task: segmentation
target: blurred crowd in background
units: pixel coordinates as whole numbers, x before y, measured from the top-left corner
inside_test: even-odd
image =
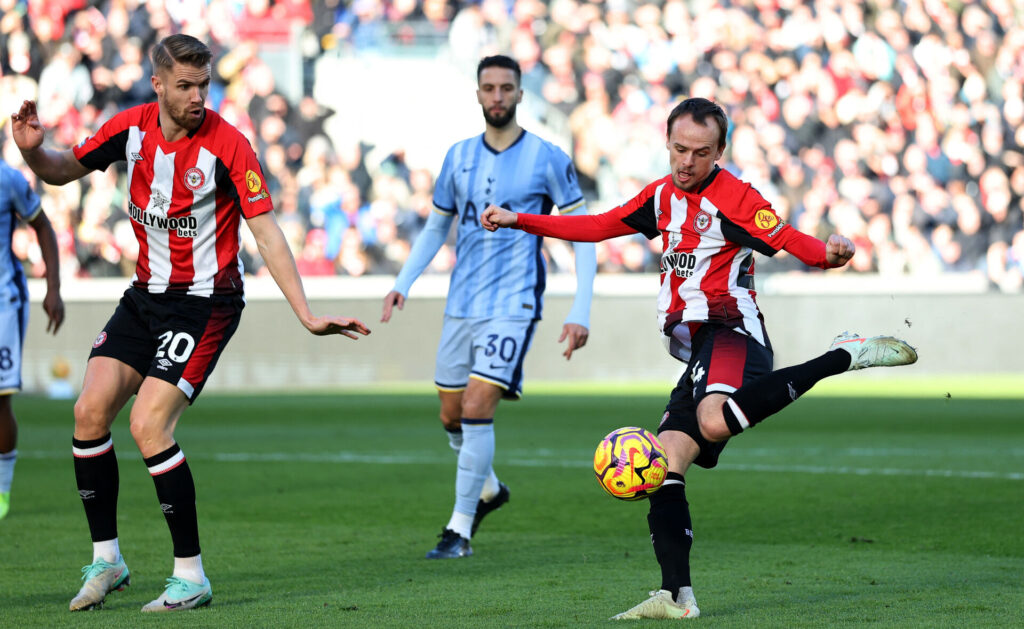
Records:
[[[698,95],[721,103],[732,121],[723,166],[754,185],[797,229],[824,238],[835,230],[853,239],[859,250],[845,273],[934,276],[944,272],[975,273],[997,290],[1021,292],[1024,279],[1024,5],[1017,0],[870,0],[866,2],[779,0],[485,0],[464,3],[446,0],[0,0],[0,98],[5,120],[24,99],[36,99],[53,147],[72,147],[120,109],[153,100],[149,47],[163,36],[182,31],[208,42],[215,53],[209,105],[244,132],[258,152],[282,223],[304,275],[396,274],[432,207],[432,184],[440,165],[409,165],[402,150],[374,155],[372,138],[339,142],[324,130],[332,105],[314,99],[318,80],[313,68],[322,56],[437,48],[472,71],[481,55],[506,53],[520,60],[527,101],[541,104],[539,118],[560,118],[571,133],[571,150],[591,212],[604,211],[632,197],[648,182],[667,173],[664,120],[676,101]],[[113,167],[61,188],[34,182],[58,234],[64,277],[131,276],[138,248],[124,209],[123,171]],[[637,235],[599,244],[601,272],[657,272],[660,246]],[[284,94],[264,53],[268,46],[286,47],[302,57],[301,94]],[[14,250],[38,276],[40,257],[32,230],[16,232]],[[803,264],[784,254],[758,260],[759,273],[802,270]],[[549,266],[554,272],[572,269],[571,249],[548,240]],[[264,272],[248,231],[242,229],[247,272]],[[35,181],[5,133],[2,157]],[[454,260],[453,248],[446,246],[428,271],[446,273]],[[353,97],[372,98],[371,86],[353,86]]]

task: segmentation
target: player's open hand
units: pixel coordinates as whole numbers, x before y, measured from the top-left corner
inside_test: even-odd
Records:
[[[852,258],[856,251],[854,243],[849,239],[838,234],[833,234],[828,239],[826,243],[826,259],[831,267],[839,267],[844,265]]]
[[[574,350],[581,348],[586,344],[589,336],[589,329],[579,324],[567,323],[563,327],[562,333],[558,341],[560,343],[568,339],[568,344],[566,350],[562,353],[568,361]]]
[[[396,307],[400,310],[402,310],[404,306],[405,297],[397,291],[392,290],[384,298],[381,322],[388,322],[392,316],[393,308]]]
[[[64,320],[65,314],[65,307],[59,292],[55,291],[47,291],[42,305],[48,317],[48,321],[46,331],[56,334]]]
[[[42,125],[39,120],[35,102],[30,100],[24,100],[19,111],[11,116],[12,124],[12,136],[19,149],[23,151],[33,150],[42,145],[45,133]]]
[[[318,336],[324,336],[338,334],[354,339],[358,338],[356,334],[366,335],[370,334],[369,328],[358,319],[334,316],[321,316],[319,317],[314,317],[306,326],[309,331]]]
[[[481,216],[481,223],[483,227],[489,231],[495,231],[501,227],[512,227],[516,225],[517,221],[517,214],[495,205],[491,204],[484,211]]]

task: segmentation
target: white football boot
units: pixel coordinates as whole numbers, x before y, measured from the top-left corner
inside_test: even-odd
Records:
[[[71,611],[82,611],[101,607],[107,594],[113,591],[123,591],[130,583],[130,574],[122,557],[115,563],[110,563],[98,558],[91,564],[82,568],[82,579],[84,583],[77,595],[71,601],[69,607]]]
[[[850,371],[873,367],[883,366],[887,367],[914,364],[918,358],[916,350],[904,341],[890,336],[864,337],[858,334],[849,332],[843,332],[834,339],[828,351],[841,349],[851,354],[851,363],[848,369]]]
[[[671,593],[667,590],[650,591],[650,598],[624,612],[612,617],[611,620],[625,620],[646,618],[651,619],[673,619],[696,618],[700,613],[696,603],[692,596],[684,599],[679,602],[673,601]]]
[[[173,576],[167,580],[164,592],[156,599],[142,607],[141,612],[160,612],[185,610],[208,606],[212,599],[212,590],[209,579],[205,578],[201,584],[178,577]]]

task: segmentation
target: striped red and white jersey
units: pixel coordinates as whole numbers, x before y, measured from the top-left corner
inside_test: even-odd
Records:
[[[209,108],[200,126],[186,137],[167,143],[160,129],[158,103],[151,103],[124,110],[102,125],[98,132],[73,148],[75,156],[86,168],[104,170],[115,161],[127,161],[127,211],[139,243],[139,254],[132,285],[152,293],[179,292],[200,296],[244,294],[243,267],[239,256],[241,221],[273,210],[273,206],[258,160],[245,136]]]
[[[517,215],[517,226],[531,233],[579,241],[594,241],[638,232],[650,239],[661,237],[662,253],[660,264],[661,282],[658,298],[659,325],[664,334],[686,345],[697,324],[708,322],[723,324],[750,336],[766,347],[770,347],[762,316],[756,303],[754,284],[754,250],[770,257],[783,248],[809,265],[828,269],[824,242],[800,232],[784,222],[753,187],[717,166],[696,192],[685,192],[675,186],[670,175],[649,184],[635,197],[625,204],[600,215],[556,217]],[[688,360],[689,350],[688,346],[672,353],[684,360]],[[689,323],[688,330],[674,330],[680,322]]]

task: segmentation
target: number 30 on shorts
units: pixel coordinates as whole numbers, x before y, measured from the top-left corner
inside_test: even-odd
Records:
[[[191,335],[185,332],[179,332],[167,331],[159,336],[161,343],[156,352],[156,358],[162,358],[166,357],[178,363],[182,363],[188,360],[195,347],[195,340]]]
[[[507,363],[512,361],[516,358],[517,352],[517,342],[515,338],[509,337],[500,337],[496,334],[488,334],[484,354],[489,358],[496,355],[503,361]]]

